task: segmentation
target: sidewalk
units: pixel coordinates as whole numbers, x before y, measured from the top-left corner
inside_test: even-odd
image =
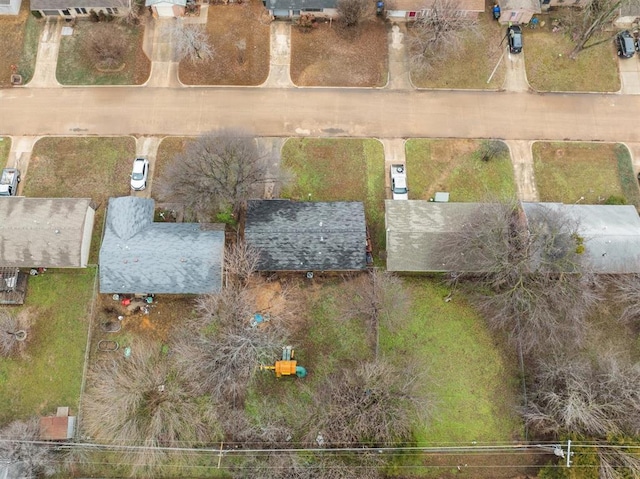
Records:
[[[35,69],[33,77],[26,87],[31,88],[44,88],[61,87],[57,80],[56,75],[57,61],[61,38],[62,27],[65,23],[57,18],[48,17],[39,42]]]

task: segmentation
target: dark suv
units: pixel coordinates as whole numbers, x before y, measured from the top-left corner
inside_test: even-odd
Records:
[[[522,52],[523,43],[522,40],[522,31],[520,25],[512,25],[508,27],[507,34],[509,49],[510,53],[517,54]]]
[[[632,58],[635,52],[635,47],[634,40],[632,36],[628,30],[626,30],[621,32],[616,35],[615,40],[617,48],[617,54],[622,58]]]

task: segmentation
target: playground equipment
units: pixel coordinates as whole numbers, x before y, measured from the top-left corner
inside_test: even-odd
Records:
[[[297,361],[294,360],[294,354],[295,352],[291,346],[284,346],[282,349],[282,360],[276,361],[274,366],[261,365],[260,370],[271,370],[275,371],[276,377],[288,376],[295,375],[300,378],[304,378],[307,374],[306,368],[297,365]]]

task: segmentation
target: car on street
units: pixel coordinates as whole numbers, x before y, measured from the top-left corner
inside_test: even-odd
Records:
[[[510,53],[517,54],[521,53],[522,51],[523,44],[521,27],[518,25],[510,25],[507,30],[507,34],[509,49]]]
[[[392,200],[408,200],[408,196],[407,179],[405,167],[403,164],[392,164],[390,168],[390,175],[392,195]]]
[[[636,46],[633,36],[628,30],[625,30],[620,32],[615,36],[615,40],[617,51],[618,56],[622,58],[632,58],[635,52]]]
[[[139,157],[134,160],[130,183],[133,190],[140,191],[145,189],[147,182],[149,167],[149,163],[147,158],[143,157]]]

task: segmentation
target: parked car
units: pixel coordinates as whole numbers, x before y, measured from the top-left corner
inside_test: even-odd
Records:
[[[407,180],[405,166],[402,164],[393,164],[390,169],[390,173],[392,196],[393,200],[408,200],[408,195]]]
[[[507,30],[507,35],[510,53],[517,54],[521,53],[523,48],[522,31],[520,25],[510,25]]]
[[[620,32],[616,35],[615,39],[617,50],[617,54],[622,58],[630,58],[634,55],[636,47],[633,36],[631,34],[628,30]]]
[[[0,180],[0,196],[15,196],[17,193],[18,185],[20,181],[20,173],[18,169],[12,168],[4,168],[1,173]]]
[[[136,191],[145,190],[147,181],[149,167],[149,163],[147,158],[139,157],[134,160],[133,168],[131,176],[131,188]]]

